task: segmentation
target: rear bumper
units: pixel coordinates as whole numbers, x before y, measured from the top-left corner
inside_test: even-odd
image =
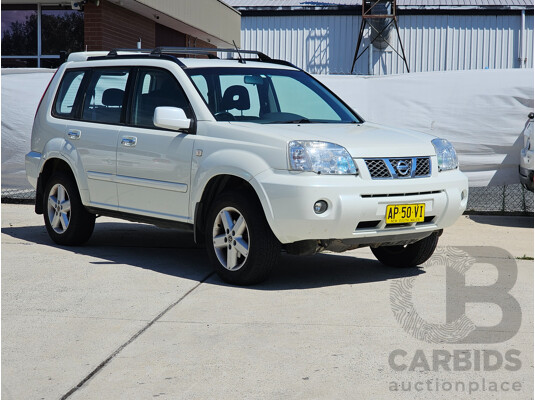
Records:
[[[39,174],[42,156],[41,153],[35,152],[31,152],[25,155],[25,163],[26,173],[27,179],[31,185],[35,188],[37,188],[37,181]]]
[[[439,173],[429,178],[399,180],[366,180],[358,176],[325,176],[308,173],[295,173],[284,171],[267,171],[255,177],[262,190],[261,200],[269,223],[276,237],[283,243],[290,243],[303,240],[352,239],[362,238],[364,243],[383,243],[385,236],[395,236],[402,240],[404,235],[408,236],[421,233],[437,231],[453,224],[466,208],[468,193],[468,181],[464,174],[457,170]],[[425,203],[426,222],[397,225],[385,225],[386,206],[394,204],[413,204]],[[324,214],[316,214],[312,207],[317,200],[325,200],[329,206]]]

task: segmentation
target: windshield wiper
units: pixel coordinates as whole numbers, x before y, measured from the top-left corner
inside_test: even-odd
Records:
[[[309,119],[305,118],[301,118],[303,119],[294,120],[280,121],[272,121],[266,123],[277,124],[293,124],[308,123],[312,123]]]

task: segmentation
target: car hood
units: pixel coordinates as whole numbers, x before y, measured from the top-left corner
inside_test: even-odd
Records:
[[[366,122],[361,124],[318,124],[314,123],[294,124],[255,124],[255,132],[263,136],[282,137],[289,141],[294,140],[312,140],[329,142],[337,144],[346,148],[353,158],[376,157],[395,157],[428,156],[436,155],[431,141],[434,136],[414,131],[383,126],[375,123]],[[252,123],[232,122],[233,125],[246,125],[250,127]]]

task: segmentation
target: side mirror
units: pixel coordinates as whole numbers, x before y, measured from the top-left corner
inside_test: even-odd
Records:
[[[162,106],[155,109],[153,120],[155,126],[162,128],[174,130],[188,130],[191,126],[191,119],[187,118],[187,117],[183,109],[175,107],[166,107]]]

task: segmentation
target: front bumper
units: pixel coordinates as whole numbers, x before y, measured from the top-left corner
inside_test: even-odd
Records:
[[[534,190],[534,171],[526,168],[520,167],[519,166],[519,171],[520,179],[521,183],[529,190],[533,192]]]
[[[373,180],[351,175],[330,176],[296,172],[270,170],[254,177],[261,188],[261,198],[268,222],[274,233],[281,243],[289,243],[305,240],[348,239],[367,238],[369,243],[382,243],[385,236],[399,236],[436,231],[453,224],[466,208],[468,195],[468,179],[458,170],[433,173],[432,177],[415,179]],[[425,203],[426,222],[397,225],[385,225],[386,206],[394,204],[413,204]],[[314,214],[313,205],[317,200],[325,200],[329,206],[324,214]]]

